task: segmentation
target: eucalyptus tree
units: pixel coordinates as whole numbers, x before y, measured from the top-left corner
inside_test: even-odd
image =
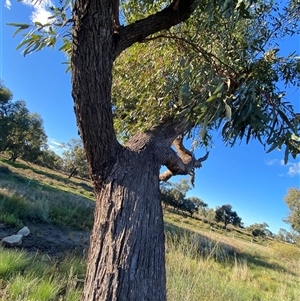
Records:
[[[300,237],[300,189],[298,188],[290,188],[288,192],[284,199],[287,206],[288,206],[289,210],[287,217],[283,220],[286,222],[290,225],[293,230],[297,232]]]
[[[289,243],[296,244],[294,243],[299,244],[300,240],[300,237],[299,232],[295,231],[291,229],[291,231],[287,231],[286,229],[280,228],[277,235],[275,237],[277,240]]]
[[[42,149],[39,156],[33,162],[41,166],[46,167],[53,170],[62,171],[63,169],[63,165],[64,163],[62,158],[47,146],[46,147]]]
[[[246,230],[252,234],[254,238],[255,237],[259,237],[263,238],[267,237],[271,237],[273,236],[272,232],[268,229],[266,229],[270,226],[266,223],[264,222],[262,223],[255,223],[247,227]]]
[[[46,147],[47,139],[43,125],[43,121],[40,115],[36,113],[30,113],[25,106],[25,101],[18,101],[14,104],[16,104],[18,108],[11,116],[12,120],[12,125],[9,133],[7,137],[7,144],[5,150],[10,156],[9,160],[14,161],[20,157],[27,161],[34,162],[38,157],[41,153],[42,148]]]
[[[298,31],[299,9],[296,1],[290,1],[284,11],[278,11],[279,7],[270,3],[247,0],[176,0],[170,1],[128,0],[120,2],[116,0],[62,0],[60,7],[51,6],[52,16],[47,24],[12,24],[18,27],[17,31],[25,30],[27,34],[20,45],[26,54],[55,44],[62,37],[61,50],[71,57],[72,92],[77,123],[83,143],[96,198],[95,220],[89,253],[87,273],[82,300],[166,300],[163,220],[159,191],[159,182],[167,180],[176,175],[190,174],[193,183],[195,170],[207,156],[197,160],[192,152],[183,146],[184,136],[195,138],[195,145],[209,146],[211,133],[215,129],[220,129],[225,142],[232,145],[239,139],[257,138],[269,150],[285,146],[285,160],[291,154],[295,157],[299,152],[299,117],[277,86],[279,80],[284,80],[285,84],[299,85],[299,62],[296,55],[281,56],[275,39],[294,34]],[[163,174],[159,174],[161,165],[167,166]]]
[[[4,151],[7,147],[7,138],[11,129],[12,125],[10,116],[11,116],[12,111],[13,107],[13,103],[12,101],[13,95],[11,91],[4,85],[2,81],[0,81],[0,126],[1,130],[0,135],[0,152]]]
[[[205,203],[202,199],[193,196],[186,199],[191,203],[195,205],[194,206],[196,210],[200,216],[205,217],[207,213],[208,205],[209,204]]]
[[[38,157],[41,152],[41,148],[46,145],[47,136],[46,135],[43,126],[43,119],[36,113],[30,113],[24,100],[13,101],[13,95],[0,81],[0,125],[1,129],[0,136],[0,151],[10,153],[10,160],[14,161],[19,157],[32,162]]]
[[[64,164],[64,171],[68,172],[69,174],[69,178],[77,174],[81,177],[84,178],[88,178],[89,175],[87,162],[86,159],[82,143],[83,142],[79,139],[71,139],[70,141],[65,144],[62,145],[65,150],[62,155]]]
[[[242,227],[242,220],[235,211],[232,210],[232,206],[228,204],[226,205],[218,206],[215,211],[215,220],[217,223],[222,222],[220,223],[224,223],[224,229],[227,229],[227,225],[230,224],[237,227]]]

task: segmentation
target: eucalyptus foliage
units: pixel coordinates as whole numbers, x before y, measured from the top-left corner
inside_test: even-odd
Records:
[[[293,230],[297,232],[300,237],[300,189],[298,188],[293,188],[289,189],[288,194],[284,197],[285,202],[289,209],[287,216],[284,220],[286,222],[290,225]]]
[[[114,67],[113,96],[113,110],[115,127],[121,140],[126,140],[138,131],[148,129],[165,119],[186,119],[189,123],[188,135],[194,139],[196,144],[210,146],[213,131],[220,130],[224,142],[231,146],[243,138],[247,143],[253,138],[258,139],[267,152],[285,147],[284,159],[286,163],[290,153],[295,159],[300,149],[300,117],[287,97],[286,90],[290,87],[300,88],[300,67],[299,54],[293,52],[285,56],[279,45],[285,39],[299,34],[299,1],[280,2],[272,1],[205,1],[194,1],[198,6],[192,17],[185,22],[148,37],[141,37],[140,43],[132,45],[118,57]],[[72,51],[71,32],[73,1],[62,0],[59,7],[48,7],[53,14],[48,23],[21,24],[15,23],[9,24],[17,27],[16,33],[25,32],[23,40],[18,47],[23,49],[23,55],[57,45],[70,59]],[[161,0],[121,1],[121,23],[125,26],[148,16],[167,6],[170,2]]]
[[[233,146],[238,139],[245,139],[247,143],[253,138],[257,138],[264,146],[268,152],[286,145],[285,162],[290,152],[294,158],[299,152],[299,125],[300,117],[286,98],[286,92],[279,88],[282,81],[285,89],[291,86],[299,87],[300,62],[296,52],[283,57],[277,39],[299,34],[298,19],[287,9],[282,12],[275,3],[260,3],[252,6],[249,11],[249,18],[240,18],[238,12],[232,15],[220,14],[218,7],[211,6],[207,13],[200,7],[187,22],[147,39],[140,44],[136,44],[120,56],[115,68],[114,96],[115,104],[116,125],[121,131],[122,137],[129,137],[140,128],[147,128],[165,118],[187,118],[191,124],[189,134],[196,138],[197,142],[205,145],[209,144],[212,130],[220,129],[225,142]]]
[[[88,178],[89,174],[88,167],[84,151],[81,140],[79,139],[71,139],[70,141],[65,144],[63,146],[65,150],[62,154],[63,160],[63,165],[64,171],[70,173],[70,178],[73,173],[77,174],[81,177],[84,178]]]
[[[42,117],[36,113],[30,113],[26,106],[25,100],[12,101],[13,95],[0,81],[0,124],[1,128],[0,137],[0,152],[5,152],[9,153],[11,157],[10,160],[14,161],[19,157],[32,162],[41,154],[41,148],[46,146],[47,137],[44,130]]]

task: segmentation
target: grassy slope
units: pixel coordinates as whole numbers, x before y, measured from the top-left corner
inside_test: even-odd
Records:
[[[14,226],[21,226],[23,222],[44,222],[62,226],[68,226],[74,228],[91,228],[93,221],[93,211],[94,207],[93,196],[93,190],[88,181],[74,178],[68,179],[66,175],[33,165],[29,165],[24,162],[9,163],[0,157],[0,222]]]
[[[185,215],[176,214],[171,210],[165,210],[167,261],[167,284],[168,300],[189,301],[210,300],[214,301],[261,300],[300,300],[300,249],[294,246],[273,241],[255,241],[246,233],[232,229],[224,233],[216,227],[211,231],[210,227],[196,218],[192,218]],[[0,222],[19,227],[28,221],[52,223],[61,226],[70,226],[74,228],[92,228],[93,196],[92,189],[88,182],[76,179],[69,179],[64,175],[33,165],[28,165],[23,162],[9,164],[0,157]],[[0,248],[0,300],[79,300],[84,278],[85,264],[84,259],[73,257],[60,261],[54,261],[42,255],[29,255],[23,251],[4,249]]]

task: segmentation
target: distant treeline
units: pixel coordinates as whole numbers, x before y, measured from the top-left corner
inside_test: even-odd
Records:
[[[26,102],[22,100],[13,101],[13,94],[0,80],[0,153],[7,155],[9,160],[14,162],[17,158],[21,158],[26,161],[37,164],[41,166],[49,168],[53,170],[65,172],[72,176],[76,175],[83,178],[88,178],[88,169],[81,141],[80,139],[72,139],[67,143],[61,143],[61,156],[54,152],[47,143],[47,137],[43,125],[43,121],[40,115],[36,113],[31,113],[26,106]]]

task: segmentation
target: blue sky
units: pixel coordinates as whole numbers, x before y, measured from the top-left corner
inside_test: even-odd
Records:
[[[300,161],[291,159],[287,165],[283,164],[283,151],[276,150],[271,153],[266,154],[262,146],[257,141],[253,141],[248,145],[241,143],[232,148],[225,147],[220,138],[216,136],[214,149],[211,150],[209,159],[203,163],[203,167],[197,171],[195,188],[189,192],[189,196],[197,196],[214,208],[218,205],[231,204],[246,225],[265,222],[270,226],[270,230],[277,234],[279,228],[289,229],[289,226],[282,221],[288,210],[284,202],[284,198],[289,188],[300,187]],[[13,33],[15,29],[5,24],[9,22],[24,22],[28,23],[30,19],[47,17],[47,12],[41,7],[37,10],[33,11],[30,6],[19,3],[15,0],[4,0],[1,4],[0,12],[1,16],[0,35],[0,77],[4,83],[14,94],[14,100],[24,99],[29,110],[40,114],[44,121],[45,131],[49,138],[49,145],[55,150],[60,142],[65,142],[78,137],[71,93],[71,83],[70,74],[65,73],[66,65],[61,64],[66,60],[63,54],[55,50],[46,49],[40,52],[23,57],[20,50],[15,50],[21,39],[21,34],[13,39]],[[296,111],[300,112],[300,94],[295,88],[290,90],[289,99],[296,107]],[[300,41],[297,37],[284,44],[284,51],[292,49],[300,53]],[[204,156],[205,150],[197,150],[195,155]],[[177,182],[177,177],[171,180]]]

